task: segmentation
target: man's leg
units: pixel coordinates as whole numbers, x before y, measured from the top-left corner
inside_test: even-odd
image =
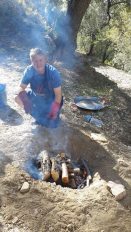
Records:
[[[60,119],[60,115],[61,109],[63,105],[63,96],[62,98],[59,111],[57,115],[57,118],[53,119],[49,118],[49,115],[48,117],[50,108],[48,109],[48,113],[46,120],[46,127],[50,128],[54,128],[58,127],[61,121]],[[51,108],[51,103],[50,106]]]
[[[49,118],[49,114],[52,103],[52,100],[48,100],[43,98],[39,98],[34,100],[32,100],[33,107],[32,110],[32,114],[31,114],[34,119],[35,117],[36,123],[36,124],[49,128],[55,128],[59,126],[60,120],[60,112],[63,105],[63,98],[62,96],[62,100],[61,102],[59,111],[56,119],[53,119]]]
[[[24,109],[24,106],[22,101],[19,97],[18,94],[15,98],[15,102],[22,108]]]
[[[15,98],[16,103],[22,108],[24,108],[25,112],[25,113],[30,114],[32,110],[32,103],[28,96],[27,92],[23,90],[24,91],[19,92],[19,93]]]

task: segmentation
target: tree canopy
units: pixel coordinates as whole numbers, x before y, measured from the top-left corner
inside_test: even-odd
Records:
[[[131,16],[129,4],[127,1],[102,1],[95,0],[91,2],[90,6],[86,12],[85,16],[83,18],[80,29],[78,35],[78,49],[88,55],[93,55],[97,57],[104,63],[115,66],[115,67],[123,69],[130,72],[131,60],[131,44],[130,40],[131,36],[131,19],[130,21]],[[109,10],[109,2],[111,5]]]
[[[55,0],[43,0],[39,1],[35,0],[7,0],[9,1],[0,0],[0,15],[1,39],[3,35],[11,35],[15,37],[19,35],[20,37],[25,39],[25,41],[30,39],[29,44],[35,46],[35,42],[41,45],[48,38],[48,43],[45,45],[50,49],[58,45],[61,39],[66,45],[66,50],[70,51],[75,49],[88,55],[92,55],[96,57],[104,63],[118,67],[127,71],[130,71],[131,43],[130,44],[131,32],[131,24],[130,1],[128,0]]]

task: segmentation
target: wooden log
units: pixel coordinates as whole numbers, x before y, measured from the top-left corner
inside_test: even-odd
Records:
[[[72,177],[76,176],[75,175],[75,173],[71,172],[69,174],[69,178]]]
[[[86,180],[81,180],[81,183],[76,187],[79,189],[83,189],[84,188],[86,184]]]
[[[87,161],[84,159],[81,160],[83,165],[85,169],[87,174],[86,181],[86,186],[90,187],[89,186],[90,182],[92,179],[91,173],[89,168],[88,165]]]
[[[58,154],[57,153],[56,159],[60,162],[68,162],[66,163],[70,162],[70,161],[69,157],[66,153],[62,152]]]
[[[81,172],[80,168],[73,168],[67,165],[68,171],[70,173],[81,174]]]
[[[70,163],[67,163],[68,172],[71,173],[82,175],[81,168],[80,170],[80,165],[76,163],[70,161]]]
[[[81,185],[83,182],[83,178],[81,176],[77,175],[76,174],[74,178],[76,183],[77,189],[80,185],[81,187]]]
[[[76,189],[77,187],[76,183],[74,178],[70,178],[69,181],[69,187],[73,189]]]
[[[57,182],[59,178],[60,174],[60,168],[58,163],[56,159],[57,158],[52,157],[51,160],[52,165],[51,170],[51,175],[54,181]]]
[[[58,155],[57,153],[56,159],[60,161],[67,159],[66,158],[66,154],[64,153],[59,153]]]
[[[67,184],[69,181],[68,171],[67,166],[65,162],[63,162],[62,165],[62,182],[65,184]]]
[[[50,178],[51,172],[51,163],[49,155],[47,150],[43,150],[38,156],[38,158],[41,163],[41,167],[43,174],[44,177],[43,180],[48,180]]]

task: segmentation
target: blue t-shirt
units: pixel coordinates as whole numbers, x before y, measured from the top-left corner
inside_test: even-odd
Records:
[[[33,93],[34,93],[37,95],[42,95],[49,98],[54,98],[54,88],[60,87],[61,85],[61,78],[59,73],[56,69],[56,68],[51,65],[47,64],[45,66],[45,70],[44,74],[39,74],[32,65],[28,66],[24,72],[24,77],[23,75],[22,81],[21,83],[26,85],[30,84],[30,87]]]

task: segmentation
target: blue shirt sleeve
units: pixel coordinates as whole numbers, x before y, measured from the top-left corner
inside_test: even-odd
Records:
[[[53,88],[56,88],[61,86],[62,82],[60,74],[55,68],[52,72],[52,84]]]
[[[24,72],[24,73],[21,83],[22,84],[28,85],[30,82],[33,75],[33,71],[31,67],[27,67]]]

